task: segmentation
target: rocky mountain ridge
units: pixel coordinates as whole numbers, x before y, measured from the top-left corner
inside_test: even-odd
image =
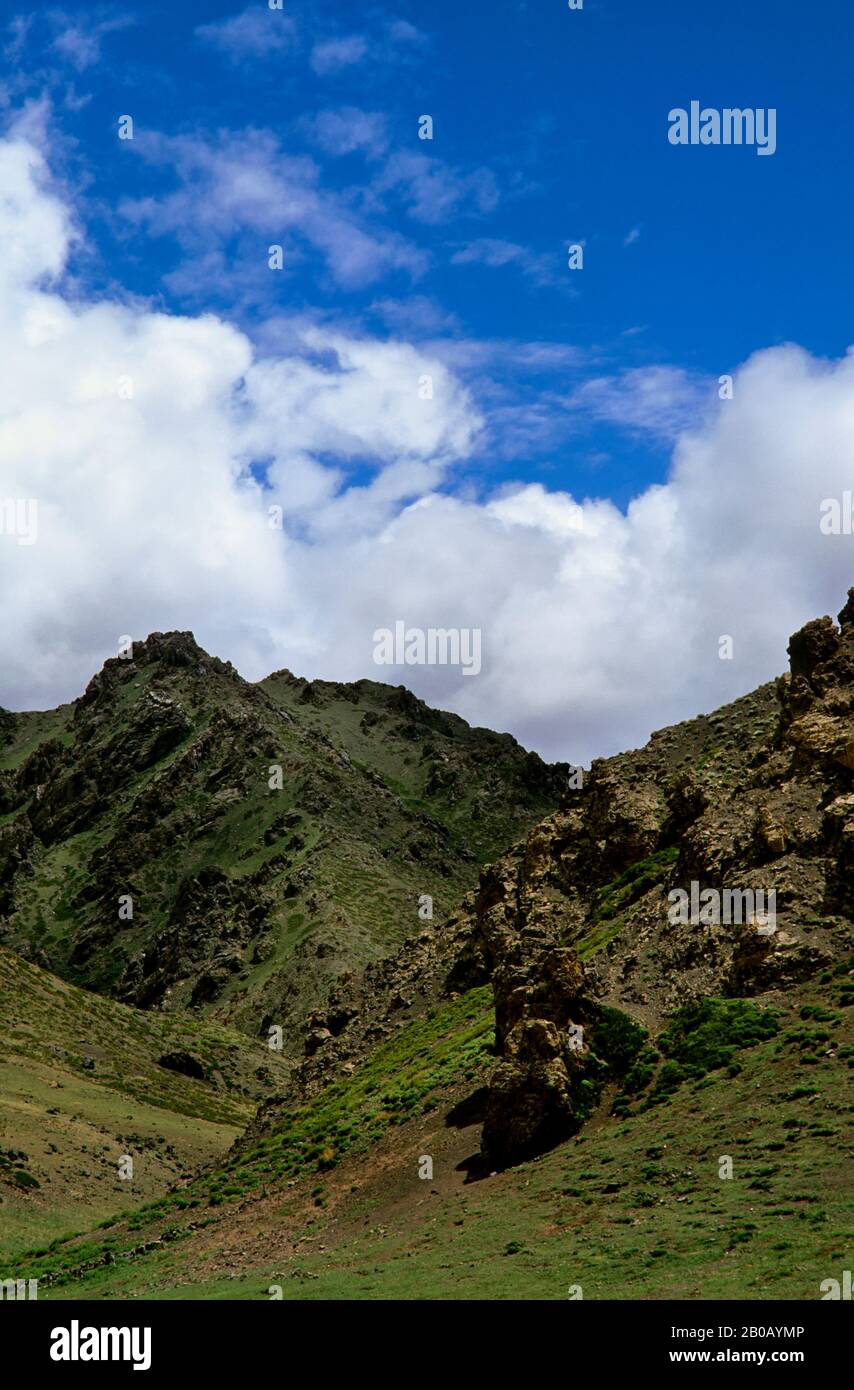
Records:
[[[366,681],[351,685],[304,681],[283,670],[257,685],[244,681],[230,664],[205,654],[189,633],[156,633],[105,664],[74,704],[37,716],[2,713],[0,737],[0,939],[29,959],[74,982],[143,1008],[203,1011],[258,1035],[278,1025],[288,1045],[333,979],[388,953],[405,940],[427,906],[440,919],[476,879],[477,866],[557,802],[564,773],[521,749],[512,738],[470,728],[459,717],[431,710],[407,690]]]
[[[340,988],[312,1018],[304,1063],[292,1075],[289,1093],[266,1102],[248,1136],[254,1140],[291,1107],[357,1066],[375,1042],[434,1001],[489,982],[494,996],[496,1062],[483,1104],[485,1156],[496,1163],[517,1161],[572,1134],[583,1121],[605,1047],[606,1022],[617,1009],[646,1029],[657,1029],[680,1008],[710,996],[747,999],[810,979],[848,959],[854,943],[849,865],[854,843],[854,589],[835,624],[827,617],[809,623],[790,639],[790,672],[715,713],[657,733],[643,749],[594,762],[581,787],[566,786],[559,808],[481,872],[479,885],[442,926],[421,933],[401,953]],[[699,891],[728,889],[776,895],[776,919],[710,923],[672,921],[668,893],[695,883]]]
[[[0,1197],[14,1271],[41,1278],[46,1296],[230,1296],[265,1297],[272,1279],[291,1297],[518,1296],[563,1298],[568,1267],[592,1297],[807,1297],[842,1260],[850,1144],[852,921],[847,872],[854,814],[854,596],[839,617],[808,624],[790,640],[790,673],[718,711],[656,733],[644,748],[596,762],[582,778],[544,767],[509,741],[422,707],[406,690],[304,682],[284,671],[248,689],[224,663],[214,665],[184,633],[152,638],[132,664],[102,671],[81,705],[2,720],[3,867],[9,944],[75,971],[101,968],[108,994],[130,989],[137,1008],[68,985],[4,949],[10,1114],[32,1113],[42,1149],[0,1124]],[[97,1229],[32,1249],[45,1232],[92,1227],[109,1197],[111,1151],[135,1150],[155,1201],[129,1195]],[[763,892],[764,907],[736,920],[673,917],[672,894]],[[117,890],[110,865],[124,852],[142,940],[99,910]],[[24,1016],[62,1003],[62,1046],[51,1048]],[[155,1085],[161,1097],[133,1136],[126,1099]],[[234,1139],[225,1124],[252,1096],[262,1104]],[[264,1026],[284,1016],[284,1055],[268,1053]],[[192,1177],[188,1173],[199,1113],[212,1119]],[[100,1182],[78,1190],[95,1140]],[[221,1017],[249,1020],[249,1033],[216,1032]],[[285,796],[266,785],[275,748]],[[734,1155],[735,1181],[721,1182],[719,1154]],[[289,913],[302,913],[311,930],[294,942]],[[268,934],[278,946],[256,966],[251,955]],[[435,894],[434,919],[417,909]]]

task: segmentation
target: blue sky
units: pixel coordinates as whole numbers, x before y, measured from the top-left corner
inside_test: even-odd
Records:
[[[72,695],[122,631],[185,625],[252,676],[285,664],[311,676],[372,676],[370,633],[402,618],[485,629],[484,679],[449,681],[449,672],[392,671],[426,697],[562,756],[625,744],[660,723],[737,694],[782,668],[787,631],[843,596],[851,568],[843,545],[817,547],[817,506],[846,482],[849,452],[850,232],[850,11],[839,2],[812,9],[792,0],[711,7],[594,0],[573,11],[562,0],[359,4],[338,0],[214,1],[203,4],[7,6],[0,31],[0,154],[17,191],[0,210],[0,237],[38,241],[7,331],[23,376],[5,389],[20,417],[0,480],[0,496],[38,496],[57,528],[29,553],[2,551],[13,580],[51,597],[69,578],[69,538],[79,536],[75,603],[22,610],[18,669],[0,700],[19,705]],[[777,148],[673,146],[668,139],[668,112],[690,105],[777,110]],[[77,336],[28,415],[17,403],[48,368],[33,347],[31,320],[70,312]],[[115,369],[146,377],[147,393],[121,419],[93,402],[91,381]],[[281,496],[286,521],[278,552],[251,541],[247,508]],[[690,678],[662,683],[648,674],[674,624],[692,653]],[[434,413],[416,403],[413,383],[427,370],[437,381]],[[209,550],[189,543],[187,514],[205,509]],[[198,473],[183,513],[176,501],[191,451]],[[105,537],[134,534],[136,558],[110,553]],[[764,527],[763,580],[750,560],[758,514]],[[722,373],[740,382],[730,407],[717,398]],[[721,633],[737,636],[734,663],[717,659]],[[569,244],[584,244],[583,270],[567,268]],[[575,536],[575,504],[585,504],[586,539]],[[283,270],[269,269],[268,246],[283,246]],[[119,117],[133,117],[133,140],[118,139]],[[418,139],[420,116],[432,116],[434,139]],[[161,334],[162,375],[148,351]],[[185,442],[187,457],[168,465],[172,445]]]
[[[850,181],[843,176],[851,133],[847,13],[842,3],[809,12],[795,0],[712,7],[591,0],[575,13],[559,0],[372,5],[285,1],[283,11],[212,1],[131,8],[88,5],[28,13],[17,52],[23,80],[8,66],[9,101],[50,91],[65,173],[80,188],[90,247],[81,269],[88,286],[118,284],[174,311],[217,308],[255,332],[279,312],[300,312],[458,344],[455,361],[488,402],[509,410],[507,438],[467,467],[477,484],[525,476],[625,503],[642,485],[666,474],[670,430],[666,413],[652,428],[621,428],[630,403],[602,402],[619,427],[566,403],[581,380],[662,363],[715,380],[757,348],[795,339],[817,354],[844,351],[852,309],[848,240]],[[261,159],[305,161],[303,175],[370,234],[398,237],[400,254],[345,281],[298,224],[286,227],[271,204],[268,224],[212,229],[156,229],[138,208],[181,187],[173,163],[191,180],[193,144],[244,141],[251,131]],[[759,159],[753,149],[673,149],[666,140],[667,111],[695,98],[713,106],[776,107],[779,125],[777,154]],[[264,274],[262,254],[266,234],[287,253],[283,275]],[[577,239],[585,244],[584,272],[568,272],[564,247]],[[116,119],[127,112],[135,117],[135,142],[116,141]],[[550,343],[556,350],[524,362],[511,346]],[[417,116],[432,113],[436,138],[418,142]],[[186,270],[203,246],[210,263]],[[680,410],[696,403],[686,381]]]

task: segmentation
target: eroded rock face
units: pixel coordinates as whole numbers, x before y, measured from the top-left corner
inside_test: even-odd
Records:
[[[824,671],[839,654],[841,645],[840,632],[828,616],[810,622],[791,637],[788,649],[790,660],[790,673],[793,681],[804,679],[813,690],[820,692],[824,684]]]
[[[516,903],[513,895],[481,908],[478,924],[481,947],[492,982],[495,1005],[496,1050],[500,1059],[490,1080],[483,1129],[483,1149],[491,1161],[502,1165],[555,1144],[576,1128],[581,1119],[573,1084],[585,1070],[570,1037],[570,1027],[588,1022],[591,1007],[583,992],[583,968],[574,948],[560,945],[560,924],[550,904]],[[545,863],[541,838],[535,837],[535,851],[526,857],[527,873],[536,875]],[[486,875],[486,902],[493,895],[495,880]]]
[[[15,881],[30,874],[29,857],[35,840],[29,826],[13,822],[0,828],[0,917],[11,910],[14,900]]]
[[[508,1040],[508,1053],[496,1066],[490,1079],[482,1135],[483,1150],[489,1162],[502,1166],[521,1161],[556,1145],[577,1130],[586,1116],[578,1103],[578,1082],[583,1079],[585,1068],[582,1060],[567,1050],[565,1039],[557,1028],[546,1019],[530,1019],[519,1025]]]
[[[496,1162],[516,1161],[570,1134],[582,1118],[587,1046],[603,1003],[623,1010],[649,1026],[658,1026],[676,1007],[704,994],[751,995],[811,976],[850,949],[854,894],[854,762],[854,589],[836,627],[828,617],[809,623],[790,640],[791,674],[707,718],[656,734],[645,749],[594,764],[582,790],[566,792],[560,811],[532,831],[523,844],[484,871],[469,917],[455,979],[480,971],[493,980],[498,1062],[489,1083],[483,1139],[485,1152]],[[776,922],[769,926],[767,915],[705,924],[670,920],[668,892],[695,882],[700,888],[751,890],[760,904],[776,893]],[[584,1050],[570,1047],[568,1025],[587,1025]]]
[[[705,995],[744,996],[785,988],[851,953],[854,909],[854,778],[845,753],[854,728],[854,589],[836,627],[828,618],[808,625],[791,639],[792,673],[710,715],[657,732],[643,749],[594,763],[581,788],[567,786],[558,809],[480,873],[479,885],[443,925],[410,940],[396,957],[340,980],[327,1005],[310,1018],[305,1060],[292,1075],[292,1091],[263,1107],[247,1138],[253,1143],[286,1107],[351,1074],[377,1044],[429,1000],[491,983],[495,1008],[496,1062],[486,1088],[482,1142],[486,1160],[497,1167],[529,1157],[573,1134],[583,1122],[603,1074],[601,1025],[611,1007],[657,1033],[675,1009]],[[774,926],[762,909],[738,922],[671,921],[669,893],[694,882],[700,887],[777,895]]]

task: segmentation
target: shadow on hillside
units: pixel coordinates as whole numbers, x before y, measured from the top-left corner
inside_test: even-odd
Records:
[[[446,1126],[462,1129],[478,1124],[482,1124],[485,1117],[485,1110],[488,1093],[488,1088],[483,1086],[455,1105],[447,1114],[445,1118]]]
[[[455,1171],[460,1172],[465,1172],[466,1176],[464,1181],[465,1185],[480,1181],[496,1174],[496,1168],[480,1150],[478,1152],[463,1160],[457,1165]]]

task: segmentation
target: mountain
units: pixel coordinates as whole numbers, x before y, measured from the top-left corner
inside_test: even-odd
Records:
[[[595,762],[582,779],[559,770],[560,798],[494,853],[479,842],[480,873],[447,914],[416,922],[403,945],[333,973],[301,996],[307,1006],[302,1025],[291,1011],[290,1066],[271,1081],[255,1116],[222,1157],[143,1208],[17,1260],[16,1277],[40,1277],[46,1297],[267,1297],[277,1287],[285,1298],[572,1298],[753,1298],[812,1299],[848,1256],[853,964],[850,860],[854,838],[854,589],[838,619],[812,621],[790,639],[790,673],[725,708],[655,734],[645,748]],[[270,706],[297,721],[294,748],[331,746],[388,784],[415,815],[424,741],[437,747],[433,713],[423,712],[409,741],[392,715],[382,766],[368,726],[342,688],[384,715],[396,692],[372,686],[308,688],[282,674],[238,697],[265,729]],[[12,936],[32,951],[24,884],[39,881],[38,854],[16,872]],[[222,1009],[228,991],[203,1004],[176,985],[166,1011]],[[293,812],[322,784],[307,753]],[[450,837],[466,837],[465,821],[445,809],[434,817]],[[110,707],[139,678],[110,669]],[[15,764],[16,795],[26,786],[31,747]],[[283,980],[304,961],[296,952],[279,957]],[[13,748],[34,734],[16,719]],[[181,707],[202,724],[186,686]],[[258,766],[273,756],[257,734]],[[48,720],[36,736],[62,741]],[[508,750],[514,770],[527,756]]]
[[[438,923],[477,876],[480,864],[557,803],[566,769],[548,767],[513,741],[428,708],[406,690],[365,681],[349,686],[301,680],[283,671],[254,686],[198,647],[190,633],[166,633],[134,645],[130,659],[111,659],[75,703],[47,713],[0,713],[0,1064],[0,1233],[8,1252],[141,1204],[222,1156],[250,1121],[259,1100],[284,1086],[312,1007],[326,1000],[331,984],[396,948],[418,924],[428,894]],[[136,1156],[134,1181],[119,1180],[117,1162],[126,1151]],[[280,1052],[266,1046],[272,1024],[281,1028]]]
[[[556,805],[567,768],[550,768],[508,736],[471,728],[457,716],[432,710],[404,689],[363,681],[353,685],[307,682],[282,670],[256,686],[241,679],[232,666],[202,652],[190,633],[167,633],[134,644],[128,659],[109,659],[78,701],[50,713],[1,715],[0,722],[0,940],[23,956],[79,985],[146,1009],[199,1011],[258,1036],[275,1024],[292,1041],[331,981],[400,946],[428,910],[441,919],[476,880],[480,865]]]

